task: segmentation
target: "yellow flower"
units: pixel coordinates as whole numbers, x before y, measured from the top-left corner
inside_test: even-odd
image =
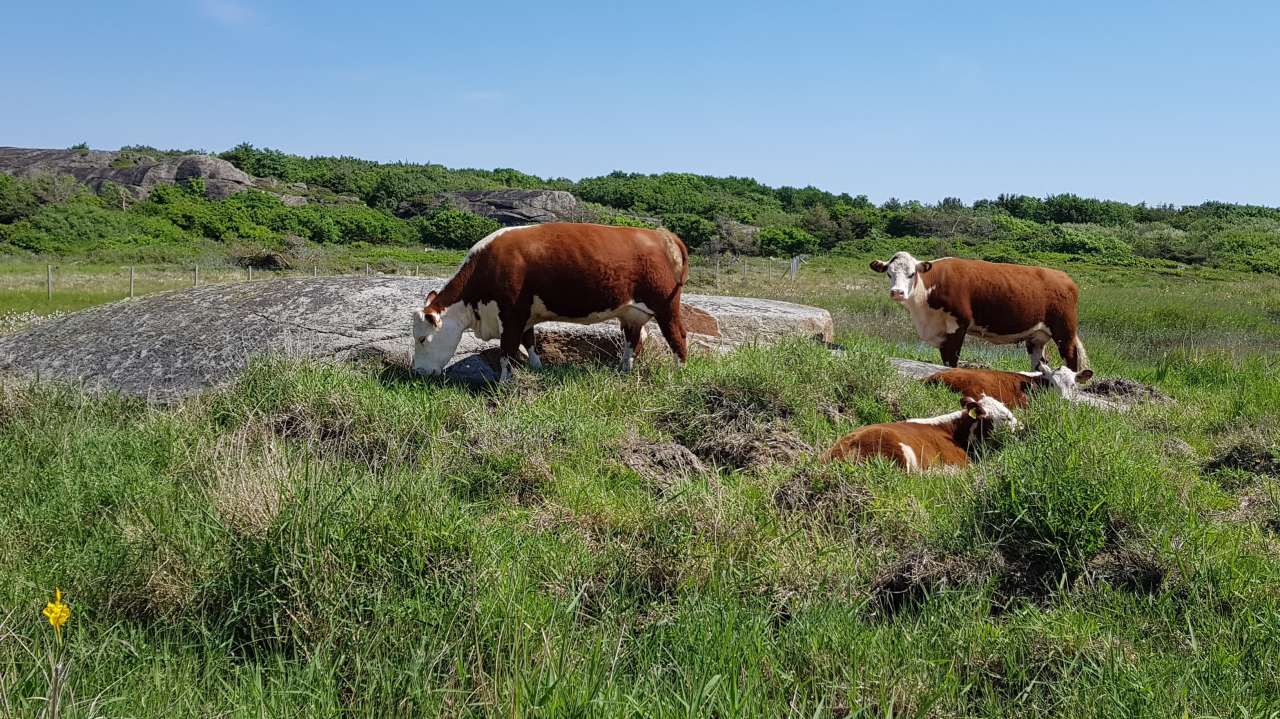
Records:
[[[61,641],[61,626],[69,619],[70,613],[70,607],[62,602],[60,588],[55,588],[55,598],[53,602],[47,604],[42,614],[47,618],[49,622],[54,629],[59,642]]]

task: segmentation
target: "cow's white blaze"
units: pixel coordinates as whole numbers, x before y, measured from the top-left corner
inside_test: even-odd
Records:
[[[1068,398],[1074,396],[1078,391],[1078,386],[1092,377],[1092,372],[1075,372],[1065,365],[1055,370],[1042,363],[1037,372],[1019,372],[1019,374],[1038,380],[1041,385],[1049,387],[1059,394]]]
[[[994,398],[984,394],[979,400],[979,404],[985,415],[992,422],[993,428],[998,429],[1006,427],[1013,431],[1019,430],[1021,425],[1012,412],[1005,404]]]
[[[462,335],[469,325],[469,314],[460,302],[447,308],[438,318],[438,325],[425,315],[422,309],[415,310],[413,314],[413,355],[412,370],[415,374],[436,375],[441,374],[456,350]]]

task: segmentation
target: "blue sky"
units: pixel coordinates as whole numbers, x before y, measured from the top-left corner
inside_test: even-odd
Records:
[[[1101,2],[665,2],[271,2],[252,0],[10,3],[4,11],[6,57],[0,68],[7,108],[0,115],[0,144],[62,148],[81,141],[108,150],[128,143],[222,151],[242,141],[302,154],[344,154],[380,160],[428,161],[467,167],[512,167],[546,176],[582,177],[613,171],[682,171],[751,176],[773,185],[815,185],[831,191],[925,200],[1065,192],[1132,201],[1194,203],[1209,199],[1280,205],[1280,2]]]

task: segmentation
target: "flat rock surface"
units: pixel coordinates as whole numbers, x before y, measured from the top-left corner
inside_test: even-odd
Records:
[[[410,357],[411,313],[429,290],[441,288],[445,279],[394,277],[334,277],[269,280],[213,285],[112,303],[78,312],[0,338],[0,373],[81,382],[89,389],[113,389],[162,401],[175,399],[232,382],[254,357],[270,354],[304,358],[341,359],[372,355],[406,367]],[[834,326],[827,310],[761,299],[686,294],[684,304],[691,351],[722,351],[747,342],[773,342],[791,335],[831,340]],[[547,322],[537,326],[537,343],[546,363],[571,362],[591,357],[609,359],[620,356],[621,334],[616,322],[587,326]],[[464,336],[447,374],[466,381],[494,378],[497,342],[481,342],[468,332]],[[667,351],[656,324],[650,323],[646,351]]]

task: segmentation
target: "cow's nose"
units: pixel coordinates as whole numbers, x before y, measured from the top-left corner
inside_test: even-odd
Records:
[[[891,289],[889,292],[891,298],[896,300],[905,298],[905,292],[901,290],[897,289]]]

